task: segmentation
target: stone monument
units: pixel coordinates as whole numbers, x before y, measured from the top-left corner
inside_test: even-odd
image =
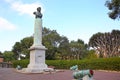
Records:
[[[30,62],[25,70],[25,72],[36,73],[40,73],[46,70],[54,70],[52,68],[48,68],[46,64],[45,63],[45,50],[46,50],[45,46],[42,45],[42,20],[41,7],[38,7],[37,10],[38,11],[33,13],[35,16],[34,33],[34,41],[33,45],[29,48],[30,52]]]

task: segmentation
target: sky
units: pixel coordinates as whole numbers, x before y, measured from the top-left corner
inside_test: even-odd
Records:
[[[33,35],[34,31],[34,23],[35,17],[33,14],[33,12],[37,10],[35,9],[40,6],[42,8],[43,20],[43,26],[52,30],[56,30],[61,36],[65,36],[70,40],[68,41],[81,39],[86,43],[88,43],[90,38],[92,35],[97,33],[98,32],[110,32],[114,29],[120,30],[120,27],[119,20],[113,20],[108,17],[108,13],[109,11],[107,7],[105,5],[105,1],[107,0],[0,0],[0,51],[2,52],[6,51],[10,51],[16,42],[20,42],[23,38]]]

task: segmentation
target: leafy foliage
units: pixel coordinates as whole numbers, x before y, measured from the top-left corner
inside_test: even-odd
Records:
[[[54,66],[56,67],[54,68],[61,69],[68,69],[72,66],[74,65],[78,65],[80,70],[83,69],[87,69],[100,70],[98,69],[103,70],[112,70],[119,71],[120,69],[120,58],[102,58],[100,59],[92,59],[78,60],[47,60],[46,63],[51,66],[51,65]]]
[[[14,55],[14,53],[10,51],[5,51],[3,54],[4,60],[5,62],[9,62],[10,61],[15,60]]]
[[[0,55],[2,55],[2,52],[0,52]]]
[[[29,60],[27,59],[23,59],[25,60],[16,60],[12,61],[13,65],[11,65],[15,68],[18,66],[16,65],[20,65],[22,68],[26,68],[29,63]]]
[[[58,51],[58,54],[56,55],[57,59],[61,59],[61,60],[65,59],[66,56],[69,56],[70,52],[69,44],[69,40],[67,38],[63,36],[61,39]]]
[[[23,39],[19,42],[18,43],[17,41],[13,47],[12,52],[14,53],[16,60],[18,57],[20,53],[21,55],[21,53],[26,55],[26,58],[29,58],[29,50],[27,50],[31,47],[29,46],[32,46],[33,42],[33,37],[31,36],[32,37],[27,37]]]
[[[59,35],[55,30],[52,30],[52,31],[48,29],[44,28],[43,29],[43,45],[45,45],[48,49],[46,52],[46,59],[56,59],[55,55],[58,53],[59,53],[59,47],[65,40],[64,39],[68,39],[64,37]],[[67,40],[67,41],[68,41],[69,40]]]
[[[87,53],[86,57],[84,58],[87,59],[91,59],[98,58],[97,53],[96,55],[95,50],[89,50]]]
[[[89,46],[95,49],[98,54],[102,57],[109,57],[120,56],[120,49],[119,51],[120,47],[120,31],[118,30],[113,30],[110,34],[109,32],[107,33],[97,33],[92,36],[89,41]]]
[[[106,3],[106,5],[111,12],[108,13],[108,14],[111,19],[115,19],[120,18],[120,0],[107,0]]]
[[[0,53],[0,57],[3,57],[3,53],[1,51]]]
[[[55,66],[56,69],[70,69],[70,67],[74,65],[78,65],[79,66],[79,70],[83,69],[87,69],[100,70],[109,70],[120,71],[120,58],[118,57],[114,57],[116,58],[106,58],[92,59],[78,60],[46,60],[46,64],[49,66]],[[29,62],[28,60],[22,60],[20,61],[16,60],[18,61],[13,61],[13,67],[17,67],[15,66],[19,65],[23,67],[27,67],[27,66]]]
[[[79,41],[71,41],[69,44],[69,39],[68,41],[67,37],[64,36],[60,36],[57,32],[56,30],[51,30],[47,28],[44,27],[42,31],[43,31],[42,34],[42,44],[47,48],[46,53],[46,59],[52,60],[59,59],[79,59],[83,58],[84,55],[86,50],[87,50],[87,45],[85,44],[83,43],[85,42],[79,39],[77,40]],[[13,51],[16,58],[17,59],[19,55],[19,53],[21,53],[27,55],[26,59],[30,58],[29,57],[29,50],[28,50],[33,43],[33,37],[25,37],[27,38],[23,38],[20,42],[16,42],[14,46],[13,45],[13,50],[11,51]],[[73,50],[74,47],[74,52]],[[78,56],[80,57],[77,57]]]
[[[79,39],[77,40],[79,41],[71,41],[70,46],[71,55],[73,58],[74,59],[78,59],[78,60],[83,58],[86,53],[87,49],[87,45],[83,43],[85,42]]]

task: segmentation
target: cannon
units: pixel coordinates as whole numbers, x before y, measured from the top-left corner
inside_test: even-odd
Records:
[[[77,71],[78,69],[78,65],[77,65],[70,67],[70,70]]]
[[[90,69],[86,70],[82,70],[74,72],[73,71],[73,75],[74,79],[80,80],[84,80],[83,78],[83,77],[88,76],[88,77],[89,78],[85,79],[86,80],[92,80],[93,74],[94,73],[93,70],[88,70]]]

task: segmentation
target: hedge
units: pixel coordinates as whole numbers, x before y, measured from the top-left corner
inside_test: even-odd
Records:
[[[68,69],[72,66],[74,65],[78,65],[79,66],[79,70],[82,69],[86,69],[101,70],[109,70],[120,71],[120,58],[102,58],[98,59],[93,59],[79,60],[46,60],[46,64],[49,66],[55,66],[56,69]],[[29,62],[29,60],[23,60],[19,61],[14,61],[13,63],[13,67],[17,67],[15,66],[19,65],[23,67],[27,67],[27,66]]]
[[[16,61],[12,61],[13,65],[14,68],[18,67],[16,66],[19,65],[23,68],[27,67],[28,63],[29,65],[29,60],[14,60]]]

